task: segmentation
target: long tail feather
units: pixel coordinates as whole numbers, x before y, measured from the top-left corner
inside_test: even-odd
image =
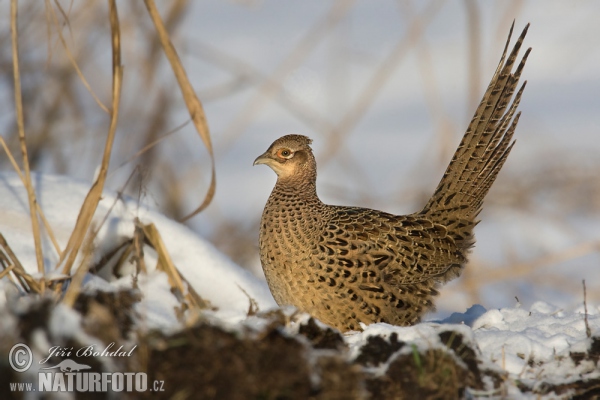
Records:
[[[492,79],[446,171],[433,195],[421,213],[440,215],[452,214],[464,218],[474,218],[480,212],[484,198],[495,180],[514,144],[512,138],[518,122],[520,113],[515,114],[521,98],[526,82],[521,87],[511,102],[531,48],[526,51],[515,72],[511,73],[530,24],[527,24],[507,58],[508,47],[514,26],[513,22],[502,56]]]

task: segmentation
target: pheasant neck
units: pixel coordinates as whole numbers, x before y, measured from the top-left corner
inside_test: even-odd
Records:
[[[296,197],[300,198],[307,203],[319,203],[321,202],[316,192],[316,179],[298,179],[298,177],[288,177],[278,179],[272,194],[278,197],[282,196],[285,198]]]

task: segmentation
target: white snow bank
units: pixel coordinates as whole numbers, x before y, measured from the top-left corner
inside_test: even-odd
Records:
[[[583,306],[569,310],[562,310],[544,302],[537,302],[528,310],[520,308],[509,308],[489,311],[476,320],[473,325],[475,339],[487,359],[493,361],[509,373],[534,380],[543,378],[551,381],[555,378],[564,381],[571,377],[576,377],[586,369],[597,369],[592,365],[584,365],[577,367],[569,356],[570,353],[586,351],[591,341],[586,336],[585,314]],[[600,337],[600,307],[588,305],[588,322],[592,335]]]
[[[477,358],[486,366],[508,373],[508,379],[505,383],[512,393],[511,398],[527,398],[517,388],[515,382],[524,382],[533,387],[540,383],[555,385],[578,380],[585,376],[589,379],[596,379],[600,377],[600,369],[591,360],[575,361],[572,355],[589,351],[591,340],[586,334],[585,314],[583,306],[568,310],[562,310],[543,302],[537,302],[528,310],[519,307],[490,310],[482,313],[483,307],[478,305],[472,307],[463,314],[456,313],[441,323],[426,322],[409,327],[399,327],[381,323],[364,326],[364,332],[352,332],[345,335],[346,342],[349,346],[351,358],[356,357],[371,336],[379,336],[388,341],[393,334],[397,334],[397,340],[412,344],[408,347],[404,347],[384,364],[372,369],[376,374],[384,374],[390,363],[399,355],[409,352],[414,347],[423,353],[432,348],[444,348],[444,344],[440,340],[440,334],[445,331],[452,331],[462,335],[462,342],[481,351]],[[600,337],[600,306],[588,305],[587,320],[592,336]],[[458,320],[467,321],[467,324],[456,324]]]
[[[131,236],[134,230],[134,220],[137,216],[142,222],[155,224],[162,237],[175,265],[197,293],[217,308],[219,317],[228,320],[237,320],[245,317],[249,304],[248,295],[255,300],[262,311],[276,306],[266,284],[235,264],[185,226],[172,220],[131,198],[117,199],[116,193],[104,193],[95,215],[96,227],[108,215],[96,239],[96,260]],[[17,175],[11,172],[0,172],[0,231],[28,272],[36,274],[37,270],[26,191]],[[38,200],[62,248],[64,249],[90,185],[65,177],[40,174],[33,174],[32,178],[38,196]],[[170,292],[166,276],[152,273],[140,280],[139,285],[144,295],[144,300],[138,307],[149,327],[173,327],[177,322],[172,308],[178,303]],[[88,277],[87,289],[128,286],[132,279],[128,276],[107,285],[96,277]],[[49,241],[44,240],[45,272],[50,274],[59,260]],[[156,258],[152,251],[146,251],[146,260],[149,267],[156,264]]]

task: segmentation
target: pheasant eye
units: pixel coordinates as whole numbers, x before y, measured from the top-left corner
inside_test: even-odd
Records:
[[[288,149],[280,149],[277,154],[280,158],[284,158],[288,159],[292,157],[293,155],[292,151]]]

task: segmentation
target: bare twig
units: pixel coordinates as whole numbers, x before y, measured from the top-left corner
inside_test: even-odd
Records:
[[[583,300],[584,306],[584,313],[585,311],[584,318],[586,330],[586,334],[588,338],[591,338],[591,331],[588,320],[587,302],[586,295],[586,285],[585,280],[586,279],[582,280],[584,302]]]
[[[133,161],[166,139],[173,134],[179,131],[189,124],[190,120],[187,120],[151,142],[145,145],[142,149],[138,150],[135,154],[122,163],[117,167],[111,171],[111,172],[108,176],[109,178],[117,171],[124,166]]]
[[[85,87],[102,110],[109,114],[111,113],[106,106],[105,106],[92,89],[79,67],[78,64],[70,50],[62,33],[62,29],[58,21],[58,19],[54,9],[48,0],[46,0],[46,7],[49,8],[60,39],[66,54],[71,64],[75,70],[81,81]],[[55,2],[59,8],[64,18],[68,21],[64,12],[61,7],[59,3],[55,0]],[[69,27],[70,30],[70,24]]]
[[[249,301],[249,307],[247,312],[247,316],[253,316],[257,314],[259,310],[259,307],[257,302],[254,298],[249,295],[245,289],[238,284],[238,287],[248,299]]]

